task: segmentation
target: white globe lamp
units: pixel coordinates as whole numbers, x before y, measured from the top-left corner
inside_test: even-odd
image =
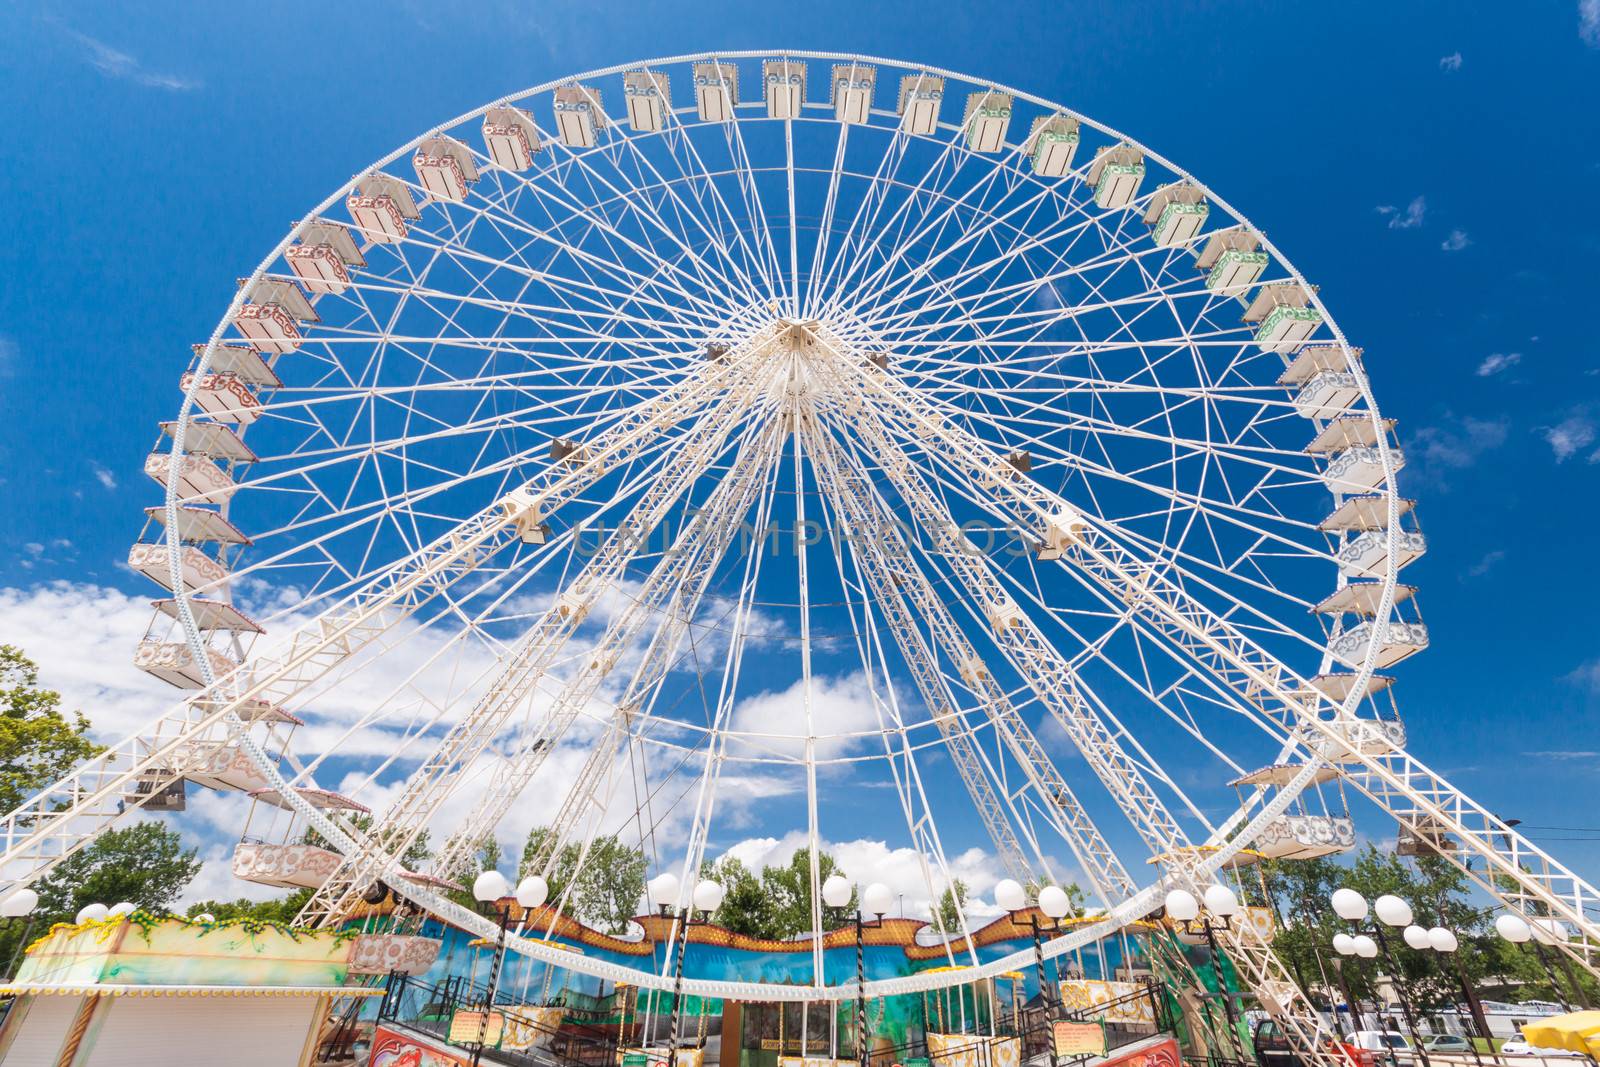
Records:
[[[1203,897],[1206,909],[1219,917],[1227,918],[1236,914],[1239,909],[1239,902],[1231,888],[1222,884],[1213,884],[1204,891]]]
[[[868,884],[862,895],[863,911],[881,917],[890,911],[894,897],[892,892],[886,884],[879,882]]]
[[[709,879],[704,879],[697,883],[692,894],[692,901],[695,908],[701,912],[709,914],[716,911],[723,901],[725,894],[724,888],[718,883]]]
[[[1409,904],[1400,897],[1390,894],[1380,896],[1374,901],[1373,909],[1379,920],[1392,927],[1406,927],[1413,922],[1413,913]]]
[[[832,874],[824,882],[822,888],[822,895],[824,903],[829,907],[840,908],[847,906],[851,897],[852,887],[848,879],[838,874]]]
[[[1176,921],[1188,922],[1197,918],[1199,914],[1199,904],[1193,894],[1184,889],[1175,889],[1166,893],[1165,902],[1165,910],[1168,917]]]
[[[1436,952],[1449,953],[1457,951],[1459,946],[1457,936],[1451,931],[1442,927],[1435,927],[1428,930],[1427,935],[1430,947]]]
[[[1013,879],[1003,879],[995,885],[995,899],[998,906],[1009,913],[1021,910],[1026,906],[1026,894],[1022,885]]]
[[[1507,941],[1518,944],[1526,943],[1532,937],[1532,931],[1528,923],[1520,917],[1512,914],[1503,914],[1495,919],[1495,927],[1498,934]]]
[[[1049,885],[1041,889],[1038,896],[1039,909],[1050,919],[1060,919],[1066,916],[1070,910],[1070,900],[1065,892],[1059,886]]]
[[[76,922],[80,924],[105,921],[109,914],[109,909],[106,905],[99,903],[91,903],[80,910],[76,916]]]
[[[1355,938],[1342,932],[1334,935],[1332,942],[1335,951],[1341,955],[1348,956],[1356,954]]]
[[[516,887],[515,894],[518,904],[525,909],[532,909],[537,908],[544,904],[548,898],[548,885],[545,879],[539,875],[529,875],[521,880]]]
[[[1356,955],[1362,958],[1370,959],[1376,957],[1378,953],[1378,946],[1374,939],[1367,935],[1357,935],[1352,940]]]
[[[680,888],[680,882],[676,875],[666,871],[648,883],[647,891],[651,903],[659,908],[666,909],[672,908],[677,904]]]
[[[38,905],[38,894],[30,888],[25,887],[16,891],[0,902],[0,917],[7,918],[18,918],[30,915]]]
[[[1412,949],[1421,951],[1432,949],[1428,930],[1417,925],[1408,925],[1404,930],[1402,935],[1405,942]]]
[[[509,895],[512,890],[508,881],[497,869],[481,872],[474,881],[472,889],[474,899],[483,904],[493,903]]]
[[[1335,912],[1341,919],[1354,922],[1367,918],[1368,906],[1364,897],[1357,891],[1347,888],[1337,889],[1331,896],[1330,902]]]

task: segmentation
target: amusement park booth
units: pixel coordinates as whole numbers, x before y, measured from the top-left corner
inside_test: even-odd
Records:
[[[10,1067],[168,1067],[175,1064],[227,1063],[230,1067],[305,1067],[356,1003],[383,995],[382,975],[425,970],[433,961],[437,942],[354,931],[300,929],[252,920],[205,922],[134,912],[73,924],[59,924],[29,948],[16,978],[0,992],[15,999],[0,1029],[0,1061]]]

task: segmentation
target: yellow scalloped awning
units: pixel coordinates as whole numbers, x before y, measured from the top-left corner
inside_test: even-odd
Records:
[[[1600,1011],[1581,1011],[1552,1017],[1523,1025],[1521,1029],[1525,1040],[1538,1048],[1557,1048],[1592,1057],[1600,1056]]]

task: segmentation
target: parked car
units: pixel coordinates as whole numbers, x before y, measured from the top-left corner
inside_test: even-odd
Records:
[[[1463,1036],[1451,1034],[1429,1036],[1423,1043],[1424,1051],[1451,1054],[1471,1054],[1472,1046],[1469,1040]]]
[[[1371,1053],[1380,1065],[1386,1064],[1390,1067],[1411,1067],[1417,1061],[1414,1051],[1407,1037],[1393,1031],[1381,1030],[1359,1030],[1345,1035],[1344,1040],[1346,1044]]]
[[[1524,1055],[1557,1058],[1581,1058],[1579,1053],[1563,1049],[1548,1048],[1531,1045],[1525,1040],[1518,1039],[1504,1042],[1499,1051],[1505,1055]]]
[[[1289,1036],[1271,1019],[1264,1019],[1257,1023],[1252,1035],[1256,1056],[1257,1067],[1307,1067],[1299,1050]],[[1348,1067],[1379,1067],[1372,1053],[1343,1042],[1328,1041],[1329,1050],[1340,1052]]]

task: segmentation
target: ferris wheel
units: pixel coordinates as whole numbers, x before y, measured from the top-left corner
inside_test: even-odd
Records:
[[[1037,884],[1081,876],[1106,918],[1050,942],[1052,956],[1157,909],[1168,888],[1201,886],[1251,857],[1325,856],[1355,843],[1346,794],[1362,794],[1520,913],[1564,920],[1567,951],[1590,965],[1599,893],[1408,754],[1388,672],[1429,640],[1403,569],[1427,548],[1395,480],[1404,459],[1371,391],[1362,356],[1282,252],[1207,186],[1131,138],[1058,105],[996,82],[872,57],[793,52],[705,54],[621,66],[548,83],[431,129],[336,189],[244,280],[209,342],[198,345],[145,470],[159,487],[128,563],[163,588],[134,664],[184,691],[173,711],[6,817],[5,876],[21,885],[86,843],[124,811],[216,802],[190,786],[246,798],[234,872],[255,882],[316,889],[304,918],[333,922],[376,883],[468,930],[494,931],[442,892],[487,839],[549,828],[528,869],[547,870],[560,847],[624,832],[660,871],[696,872],[754,818],[788,820],[810,854],[865,827],[916,854],[930,898],[952,880],[952,854],[980,839],[1001,874]],[[1244,928],[1226,946],[1262,999],[1293,1013],[1299,995],[1261,938]],[[971,970],[871,982],[874,996],[971,980]],[[650,987],[667,979],[596,960],[561,958],[562,965]],[[850,999],[855,983],[758,989],[767,998]],[[693,980],[691,993],[750,995],[740,983]],[[427,863],[404,860],[426,832]]]

